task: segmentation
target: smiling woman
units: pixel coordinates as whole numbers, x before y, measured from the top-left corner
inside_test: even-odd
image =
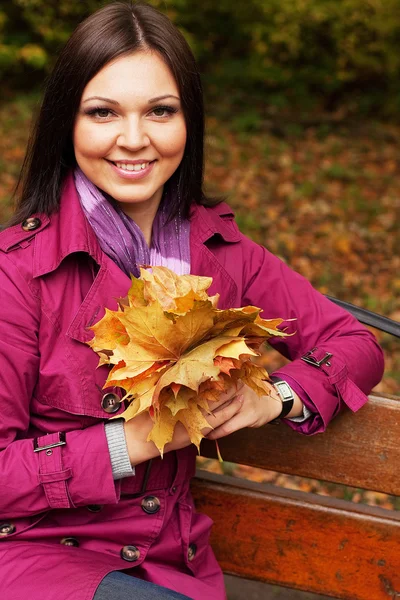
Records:
[[[321,296],[308,282],[263,248],[239,233],[229,206],[209,200],[203,192],[203,104],[200,79],[192,53],[181,34],[166,17],[147,4],[113,2],[79,25],[60,55],[46,87],[42,106],[22,172],[19,204],[10,226],[0,234],[0,473],[0,597],[15,600],[28,596],[33,600],[124,600],[128,598],[225,600],[223,576],[209,543],[211,519],[196,512],[189,486],[195,470],[195,451],[181,415],[161,458],[155,444],[147,438],[154,424],[148,410],[126,422],[117,416],[124,412],[123,389],[105,386],[109,371],[89,346],[93,333],[89,328],[128,294],[132,274],[138,275],[140,265],[165,266],[180,274],[191,274],[212,278],[209,295],[220,294],[219,308],[226,309],[248,305],[259,306],[265,318],[283,316],[289,335],[270,345],[292,361],[263,382],[268,393],[261,398],[243,381],[212,397],[213,413],[203,415],[208,425],[201,432],[214,440],[246,427],[259,427],[280,417],[291,428],[307,435],[323,432],[331,419],[347,406],[355,411],[367,401],[366,395],[382,376],[382,354],[373,336],[350,315]],[[200,406],[198,390],[193,382],[185,391]],[[160,323],[155,317],[148,335],[150,346]],[[221,390],[223,371],[216,364],[215,387]],[[152,376],[142,372],[144,387]]]

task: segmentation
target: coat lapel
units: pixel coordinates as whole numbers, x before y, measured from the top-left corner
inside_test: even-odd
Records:
[[[209,295],[220,294],[219,307],[224,309],[236,306],[238,293],[237,284],[224,267],[224,262],[218,258],[214,250],[218,249],[219,253],[223,253],[228,257],[231,250],[230,246],[240,241],[240,233],[233,218],[233,214],[229,206],[225,203],[221,203],[211,208],[193,205],[191,215],[191,274],[212,277],[213,281],[208,291]]]
[[[34,277],[42,277],[54,271],[69,254],[76,253],[87,253],[98,266],[97,273],[90,288],[72,319],[67,329],[67,335],[73,339],[85,343],[92,338],[93,334],[88,328],[100,319],[104,314],[106,307],[115,311],[117,307],[117,298],[126,296],[130,286],[130,279],[101,249],[96,236],[84,215],[74,183],[73,174],[69,173],[63,189],[59,212],[54,214],[50,218],[50,225],[40,232],[36,239],[36,249],[34,255]],[[67,297],[64,302],[69,302]]]
[[[85,343],[92,339],[94,333],[88,328],[98,321],[104,316],[105,308],[112,310],[117,310],[118,306],[117,299],[126,296],[131,284],[131,280],[107,255],[103,255],[103,259],[99,270],[89,291],[72,321],[66,333],[70,337],[75,340]]]

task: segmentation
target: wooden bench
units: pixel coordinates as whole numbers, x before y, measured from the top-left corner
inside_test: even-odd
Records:
[[[382,600],[400,598],[400,516],[397,512],[351,502],[205,472],[199,470],[192,486],[197,508],[215,520],[211,542],[224,572],[244,577],[348,600]],[[356,414],[344,413],[335,419],[324,434],[307,437],[294,432],[284,425],[269,425],[259,429],[243,430],[219,442],[224,460],[280,472],[299,475],[400,496],[400,397],[371,395],[369,403]],[[202,455],[215,459],[215,443],[206,442],[202,447]]]

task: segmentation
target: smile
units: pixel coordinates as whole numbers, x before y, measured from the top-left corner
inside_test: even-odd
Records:
[[[148,161],[132,163],[119,162],[107,161],[115,173],[120,177],[124,179],[128,179],[132,180],[141,179],[147,176],[152,171],[154,166],[157,161],[153,160],[154,161]]]
[[[117,163],[113,163],[119,168],[128,171],[138,171],[146,169],[150,163],[151,162],[145,162],[138,164],[131,164],[119,162],[115,162]]]

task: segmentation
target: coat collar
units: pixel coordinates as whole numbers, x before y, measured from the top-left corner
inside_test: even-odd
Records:
[[[76,189],[72,172],[67,176],[64,186],[59,211],[49,217],[42,218],[42,226],[45,222],[50,221],[50,226],[44,227],[37,239],[38,246],[34,259],[34,277],[41,276],[56,269],[65,257],[74,252],[87,252],[100,266],[104,256],[94,232],[84,215]],[[223,202],[213,207],[206,207],[199,205],[192,205],[190,217],[192,238],[195,243],[205,243],[215,235],[219,235],[226,243],[232,243],[240,241],[240,233],[234,220],[234,214],[228,205]]]
[[[198,243],[204,243],[216,235],[221,237],[225,242],[232,243],[239,242],[241,238],[239,230],[234,220],[234,214],[229,206],[224,201],[212,207],[207,207],[200,205],[193,205],[191,209],[190,219],[191,223],[191,231],[194,238]]]
[[[98,264],[102,264],[102,252],[94,231],[90,226],[83,212],[76,189],[72,172],[67,176],[63,189],[59,212],[50,215],[50,226],[46,227],[37,237],[37,246],[34,258],[34,277],[41,276],[55,270],[67,255],[77,252],[87,252]]]
[[[36,246],[33,261],[33,276],[38,277],[54,271],[67,255],[77,252],[86,252],[101,266],[104,257],[94,231],[90,226],[83,212],[75,185],[72,171],[66,178],[63,187],[59,211],[49,216],[41,214],[31,215],[40,218],[41,226],[32,232],[24,232],[19,224],[3,232],[0,241],[0,249],[7,251],[18,245],[22,246],[34,237]],[[234,243],[240,241],[240,233],[236,225],[233,212],[226,203],[222,202],[212,207],[207,207],[200,205],[193,205],[190,212],[191,232],[191,242],[197,245],[205,243],[214,236],[218,236],[228,243]]]

